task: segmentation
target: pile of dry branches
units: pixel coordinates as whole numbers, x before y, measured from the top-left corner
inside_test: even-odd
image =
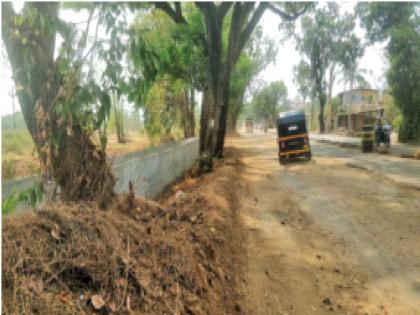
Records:
[[[234,304],[235,296],[234,281],[224,266],[227,260],[223,257],[227,252],[224,231],[229,230],[228,222],[211,218],[211,202],[202,194],[176,196],[166,209],[157,204],[134,198],[131,194],[119,197],[110,211],[101,211],[88,204],[68,204],[18,217],[6,217],[3,222],[3,249],[2,262],[3,314],[12,314],[127,314],[226,314],[240,312],[240,308]]]

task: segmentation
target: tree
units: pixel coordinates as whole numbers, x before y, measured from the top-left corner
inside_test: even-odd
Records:
[[[380,42],[388,40],[387,51],[390,63],[390,68],[387,75],[389,87],[396,104],[400,108],[402,115],[402,120],[399,132],[399,140],[402,142],[420,139],[420,35],[420,6],[418,2],[412,2],[396,3],[392,2],[386,3],[381,3],[359,3],[356,9],[364,27],[366,28],[370,42]]]
[[[162,136],[169,136],[171,129],[175,122],[175,110],[174,99],[172,89],[166,80],[163,78],[154,83],[147,96],[145,101],[144,110],[145,130],[148,135],[154,138]]]
[[[205,32],[204,51],[206,52],[207,64],[207,83],[203,91],[203,100],[200,122],[200,151],[202,166],[206,165],[211,168],[211,156],[222,157],[229,105],[229,98],[230,80],[233,68],[239,59],[240,55],[253,31],[266,9],[271,10],[286,20],[293,20],[305,12],[310,5],[306,4],[284,3],[275,5],[267,2],[260,2],[257,7],[253,2],[241,3],[223,2],[218,4],[211,2],[197,2],[196,5],[204,17]],[[162,10],[178,24],[189,24],[183,14],[182,4],[178,3],[173,7],[165,2],[159,2],[154,5]],[[230,26],[228,34],[227,47],[223,46],[223,25],[228,20]]]
[[[311,98],[314,93],[315,88],[311,76],[312,72],[310,64],[304,60],[301,60],[298,65],[293,67],[294,78],[294,82],[297,86],[298,92],[304,101]]]
[[[398,132],[400,127],[402,117],[400,109],[397,107],[393,98],[388,89],[383,90],[383,98],[384,116],[391,121],[393,126]]]
[[[297,34],[297,47],[304,55],[309,62],[311,68],[310,77],[313,82],[311,85],[312,89],[312,96],[318,98],[320,106],[319,120],[320,130],[321,133],[325,132],[324,110],[327,99],[327,85],[326,76],[328,68],[333,72],[335,67],[334,63],[342,62],[342,55],[340,55],[344,44],[349,41],[352,29],[354,28],[354,17],[347,14],[340,18],[338,5],[334,3],[327,3],[325,8],[317,9],[313,15],[303,17],[301,21],[301,25],[303,36]],[[330,74],[330,82],[333,82],[334,76]],[[305,71],[303,63],[300,70],[296,71]],[[302,76],[300,80],[305,80]]]
[[[228,117],[228,130],[232,131],[236,129],[237,120],[243,109],[245,93],[255,77],[273,61],[277,53],[277,48],[272,40],[263,36],[261,27],[257,27],[253,34],[244,51],[242,52],[240,57],[232,72],[229,95],[230,95]]]
[[[228,114],[228,130],[233,131],[235,130],[237,121],[243,107],[243,103],[245,92],[252,79],[253,74],[255,65],[252,60],[247,54],[242,54],[239,60],[232,73],[229,92],[230,96],[230,102]]]
[[[342,44],[340,48],[340,58],[342,62],[343,67],[343,71],[342,71],[344,79],[349,83],[349,89],[352,90],[356,82],[360,85],[366,85],[367,82],[363,76],[366,70],[358,68],[358,59],[363,56],[364,52],[364,47],[360,43],[360,41],[354,34],[350,36],[348,41]],[[347,121],[348,130],[351,134],[352,130],[352,123],[350,106],[349,104],[347,111]]]
[[[275,126],[278,115],[280,111],[288,110],[287,89],[285,85],[282,81],[276,81],[272,82],[264,87],[256,93],[252,101],[252,106],[253,112],[255,117],[263,121],[265,125],[271,126]]]
[[[124,107],[121,98],[116,91],[111,91],[110,94],[111,107],[112,109],[115,126],[117,137],[117,142],[119,143],[123,143],[125,142],[124,137],[125,137],[124,130]]]
[[[46,180],[53,178],[61,189],[61,197],[65,200],[97,200],[104,208],[112,199],[115,180],[107,163],[105,152],[97,148],[91,137],[93,131],[101,125],[109,111],[109,95],[94,82],[82,82],[83,67],[92,49],[87,47],[87,34],[95,8],[89,7],[90,12],[86,31],[80,33],[71,25],[63,22],[59,17],[59,3],[26,3],[21,13],[17,14],[13,11],[12,3],[2,2],[2,36],[12,68],[18,98],[27,127],[36,146]],[[56,38],[59,34],[64,40],[55,57]],[[98,113],[94,113],[93,107],[96,102],[100,104]]]
[[[137,70],[142,75],[133,82],[133,90],[132,97],[138,106],[144,106],[144,99],[155,82],[161,80],[165,77],[165,82],[177,84],[178,88],[182,87],[184,91],[177,91],[184,96],[176,102],[181,113],[181,120],[185,137],[193,137],[195,133],[195,90],[202,90],[205,74],[205,58],[201,43],[204,39],[204,31],[202,17],[198,10],[192,5],[186,5],[185,12],[185,18],[190,22],[186,24],[177,24],[159,10],[154,10],[147,14],[139,15],[131,29],[130,56]]]

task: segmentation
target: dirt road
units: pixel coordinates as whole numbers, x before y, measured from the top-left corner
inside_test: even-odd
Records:
[[[244,289],[247,299],[247,312],[254,314],[420,314],[420,191],[394,181],[420,176],[420,162],[412,161],[402,164],[397,160],[389,162],[392,167],[393,179],[359,168],[360,160],[351,160],[359,153],[352,149],[345,149],[326,144],[312,143],[314,158],[310,163],[298,162],[280,167],[277,158],[277,149],[274,134],[255,134],[230,139],[228,145],[238,149],[244,164],[241,184],[237,189],[240,211],[247,229],[247,267]],[[380,172],[385,163],[382,156],[371,155],[368,162]]]

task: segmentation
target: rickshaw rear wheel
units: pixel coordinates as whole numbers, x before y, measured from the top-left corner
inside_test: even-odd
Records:
[[[311,152],[306,152],[305,154],[305,158],[309,161],[310,161],[312,156]]]
[[[279,161],[281,165],[285,165],[286,163],[286,157],[279,157]]]
[[[362,144],[362,152],[364,153],[368,153],[373,151],[373,144]]]

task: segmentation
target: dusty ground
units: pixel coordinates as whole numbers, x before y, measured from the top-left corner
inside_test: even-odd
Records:
[[[296,162],[280,167],[276,156],[277,150],[274,134],[255,134],[228,138],[227,158],[220,162],[215,172],[199,178],[188,177],[171,187],[161,198],[159,207],[152,211],[147,205],[129,206],[103,213],[87,212],[79,207],[70,208],[51,217],[41,213],[3,220],[3,281],[3,307],[6,301],[10,310],[4,314],[34,313],[30,304],[13,302],[17,300],[39,302],[38,307],[47,305],[74,312],[75,304],[80,312],[80,291],[88,303],[96,293],[104,297],[106,313],[112,314],[112,302],[119,308],[114,314],[194,314],[392,314],[413,315],[420,314],[420,191],[408,185],[415,183],[420,165],[417,161],[406,162],[377,155],[360,156],[356,151],[313,142],[314,159],[310,162]],[[73,288],[74,275],[69,280],[56,270],[85,271],[94,280],[94,287],[84,279]],[[129,259],[125,274],[135,276],[122,281],[118,264],[126,251]],[[172,278],[173,272],[165,272],[167,265],[187,276]],[[360,163],[368,163],[376,172],[360,169]],[[388,165],[392,170],[392,178],[381,175]],[[52,270],[44,267],[52,261],[60,262]],[[186,285],[184,280],[192,278],[193,286]],[[63,258],[68,246],[71,254]],[[42,255],[46,250],[54,259]],[[59,310],[48,314],[66,314]],[[91,312],[92,304],[83,308]],[[120,286],[131,290],[129,295]]]
[[[247,297],[247,312],[251,314],[420,314],[420,204],[419,191],[386,178],[361,169],[349,166],[347,157],[357,153],[343,150],[336,157],[336,150],[321,144],[313,144],[315,158],[309,163],[293,163],[284,167],[279,165],[276,156],[277,149],[274,136],[261,134],[230,139],[227,144],[238,149],[244,164],[240,184],[236,184],[241,214],[247,230],[247,244],[246,283],[243,287]],[[381,159],[378,154],[371,159]],[[394,166],[393,171],[399,172]]]

